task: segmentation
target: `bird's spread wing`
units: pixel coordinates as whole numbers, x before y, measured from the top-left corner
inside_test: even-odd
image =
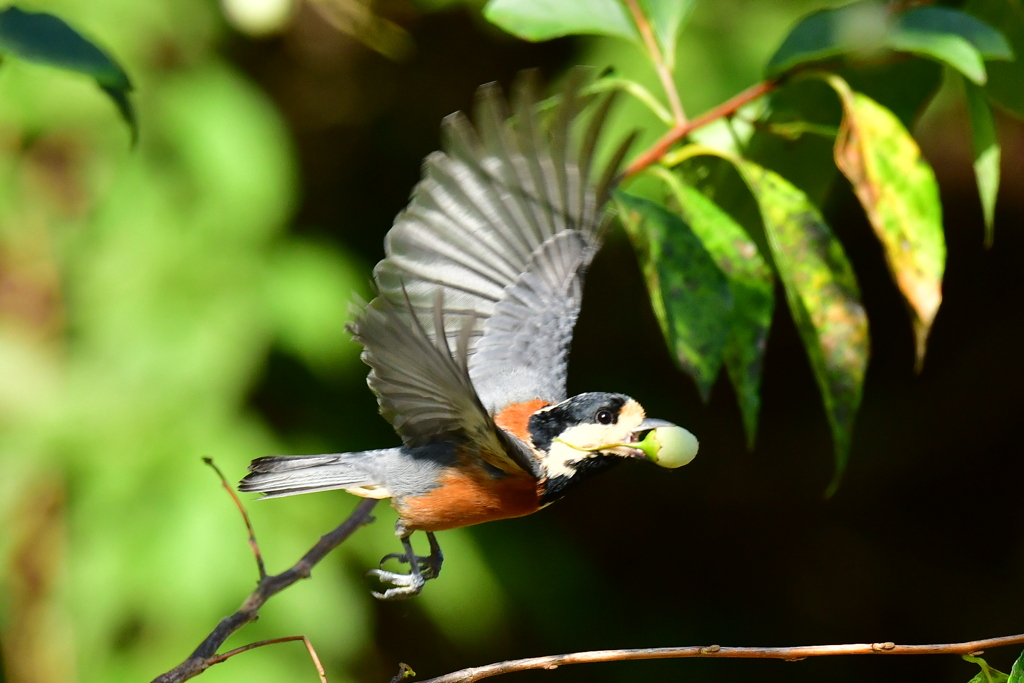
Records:
[[[511,115],[496,85],[482,87],[478,95],[475,129],[461,112],[446,118],[444,151],[432,154],[425,160],[424,177],[385,240],[385,257],[374,270],[378,295],[352,326],[371,371],[368,382],[377,395],[382,412],[409,446],[449,438],[466,438],[480,446],[481,457],[500,470],[536,472],[536,464],[524,445],[495,426],[492,416],[510,404],[539,399],[554,403],[565,398],[566,359],[581,301],[583,272],[596,252],[608,186],[626,148],[622,146],[597,184],[589,181],[595,143],[610,106],[610,99],[598,106],[579,143],[572,142],[573,124],[588,102],[577,95],[578,82],[569,84],[553,111],[540,112],[531,81],[520,87]]]
[[[475,115],[476,129],[460,112],[445,119],[445,149],[426,158],[424,178],[414,191],[410,206],[400,215],[385,242],[386,257],[374,272],[381,296],[392,300],[406,291],[413,307],[420,315],[430,310],[437,289],[445,291],[445,334],[451,343],[468,328],[468,372],[481,402],[492,415],[512,404],[540,398],[553,403],[565,399],[567,355],[582,296],[582,275],[598,248],[603,206],[612,174],[622,156],[617,154],[599,182],[589,180],[595,144],[611,101],[600,104],[578,142],[573,140],[574,124],[590,99],[578,96],[578,81],[569,83],[553,111],[538,111],[532,79],[526,79],[517,90],[511,114],[495,84],[480,89]],[[433,337],[436,327],[425,330]]]
[[[408,446],[423,446],[441,439],[472,442],[476,453],[489,464],[507,472],[524,471],[533,473],[536,468],[527,450],[495,427],[494,421],[482,406],[472,386],[467,367],[467,347],[470,328],[465,328],[453,350],[445,334],[434,338],[428,332],[420,315],[414,312],[407,296],[398,302],[381,296],[366,306],[352,328],[355,339],[364,346],[363,359],[371,368],[367,383],[377,396],[382,414],[392,424]],[[443,291],[437,290],[430,323],[432,329],[445,328]]]

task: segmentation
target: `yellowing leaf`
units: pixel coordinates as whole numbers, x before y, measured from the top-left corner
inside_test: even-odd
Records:
[[[812,369],[820,389],[835,444],[836,471],[828,492],[834,492],[848,460],[853,425],[860,402],[869,349],[868,324],[854,273],[841,245],[816,208],[802,191],[777,174],[747,160],[731,159],[757,200],[778,274],[784,286],[789,307],[809,357]]]
[[[942,299],[941,287],[946,255],[938,188],[933,171],[922,157],[915,141],[893,113],[865,95],[853,92],[842,78],[831,76],[827,80],[840,96],[844,111],[843,123],[834,149],[836,164],[851,183],[883,248],[890,271],[912,311],[918,369],[923,362],[928,335]]]

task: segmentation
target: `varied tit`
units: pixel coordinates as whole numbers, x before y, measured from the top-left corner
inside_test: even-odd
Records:
[[[669,469],[685,465],[696,455],[698,443],[690,431],[647,416],[638,402],[623,394],[594,392],[566,398],[567,356],[581,302],[583,274],[598,249],[609,189],[626,147],[622,146],[595,182],[591,177],[595,144],[609,110],[610,98],[600,102],[575,142],[576,123],[591,98],[580,96],[573,78],[553,110],[538,108],[533,81],[525,78],[509,110],[496,85],[485,86],[478,92],[474,126],[459,112],[444,121],[444,150],[426,158],[423,179],[385,239],[385,257],[373,271],[378,296],[361,310],[350,330],[364,348],[362,358],[371,368],[368,381],[383,414],[403,440],[401,447],[339,454],[265,457],[253,461],[239,489],[264,493],[268,498],[335,489],[370,498],[390,498],[399,515],[396,531],[405,551],[384,557],[410,564],[409,574],[374,569],[367,573],[389,586],[378,598],[405,598],[419,593],[426,580],[438,576],[443,557],[433,532],[530,514],[558,499],[587,478],[625,459],[649,460]],[[430,556],[415,556],[409,535],[422,529],[429,539]]]

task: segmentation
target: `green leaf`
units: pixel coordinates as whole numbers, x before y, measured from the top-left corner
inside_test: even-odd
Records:
[[[844,55],[872,56],[885,49],[911,53],[947,64],[977,83],[982,84],[988,79],[984,59],[1008,60],[1013,58],[1013,52],[1005,36],[993,27],[975,17],[958,10],[938,7],[918,8],[902,14],[892,14],[884,3],[873,0],[866,0],[837,8],[818,11],[807,16],[794,28],[769,62],[767,70],[769,76],[775,76],[798,65]]]
[[[729,337],[733,298],[725,276],[689,225],[681,218],[654,202],[617,191],[615,195],[624,225],[638,255],[651,299],[653,309],[677,362],[694,380],[702,397],[706,401],[723,362],[723,353]]]
[[[998,27],[1009,40],[1013,50],[1018,55],[1024,55],[1024,8],[1019,0],[969,0],[964,6],[965,10],[994,26]],[[1019,116],[1024,117],[1024,58],[1009,62],[996,62],[988,65],[989,80],[985,85],[985,93],[995,102]]]
[[[819,10],[808,15],[798,22],[769,61],[766,69],[768,77],[774,77],[798,65],[839,56],[851,52],[871,53],[882,49],[889,27],[888,13],[884,3],[868,0],[832,9]]]
[[[1008,683],[1024,683],[1024,652],[1018,658],[1013,665],[1008,679]]]
[[[622,3],[617,0],[588,0],[584,2],[567,2],[563,0],[489,0],[483,11],[484,18],[521,39],[537,42],[568,35],[589,34],[616,36],[640,42],[640,37],[635,24]]]
[[[137,122],[128,94],[133,88],[124,70],[98,47],[83,37],[58,17],[45,13],[26,12],[16,7],[8,7],[0,12],[0,53],[14,56],[28,61],[57,67],[91,76],[99,86],[113,101],[119,112],[131,129],[133,140],[137,135]]]
[[[971,128],[974,157],[974,169],[985,222],[985,246],[991,247],[994,237],[994,215],[1000,180],[1000,171],[1001,149],[997,137],[992,112],[982,90],[970,83],[965,83],[966,99]]]
[[[897,51],[910,53],[944,63],[952,67],[974,82],[983,85],[987,79],[987,71],[981,54],[968,40],[953,34],[902,30],[892,32],[886,42],[887,46]]]
[[[972,678],[968,683],[1007,683],[1010,679],[1008,675],[991,667],[985,660],[980,657],[969,655],[963,655],[963,659],[969,662],[977,664],[982,670]]]
[[[766,234],[778,274],[783,284],[790,310],[809,356],[812,369],[819,386],[835,444],[835,473],[829,488],[829,494],[835,491],[848,461],[852,430],[861,399],[864,376],[869,352],[868,324],[853,269],[840,243],[815,207],[804,193],[776,173],[743,159],[735,159],[734,164],[758,202]]]
[[[928,334],[942,299],[941,287],[946,255],[938,187],[932,170],[922,157],[916,143],[894,114],[863,94],[853,92],[842,78],[831,76],[827,80],[839,95],[844,109],[843,123],[834,150],[836,164],[852,185],[884,250],[890,272],[912,311],[918,368],[923,362]]]
[[[967,13],[954,9],[936,6],[927,6],[913,9],[898,16],[896,24],[898,30],[957,35],[966,40],[987,60],[1014,60],[1014,52],[1005,36],[991,25]]]
[[[680,210],[683,220],[688,224],[726,276],[734,304],[729,335],[724,351],[724,361],[741,409],[748,446],[752,448],[756,436],[760,404],[760,389],[765,351],[774,308],[774,278],[771,270],[746,232],[729,214],[695,188],[684,183],[679,176],[662,167],[655,167],[653,172],[664,180]]]
[[[686,21],[696,4],[695,0],[641,0],[641,6],[651,25],[654,34],[662,51],[664,59],[670,70],[674,68],[677,39]]]

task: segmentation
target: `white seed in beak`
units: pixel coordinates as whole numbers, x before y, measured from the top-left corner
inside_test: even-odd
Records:
[[[639,442],[631,445],[642,451],[648,459],[665,468],[677,468],[685,465],[692,461],[698,452],[699,444],[695,436],[687,430],[681,427],[671,424],[653,429]]]

